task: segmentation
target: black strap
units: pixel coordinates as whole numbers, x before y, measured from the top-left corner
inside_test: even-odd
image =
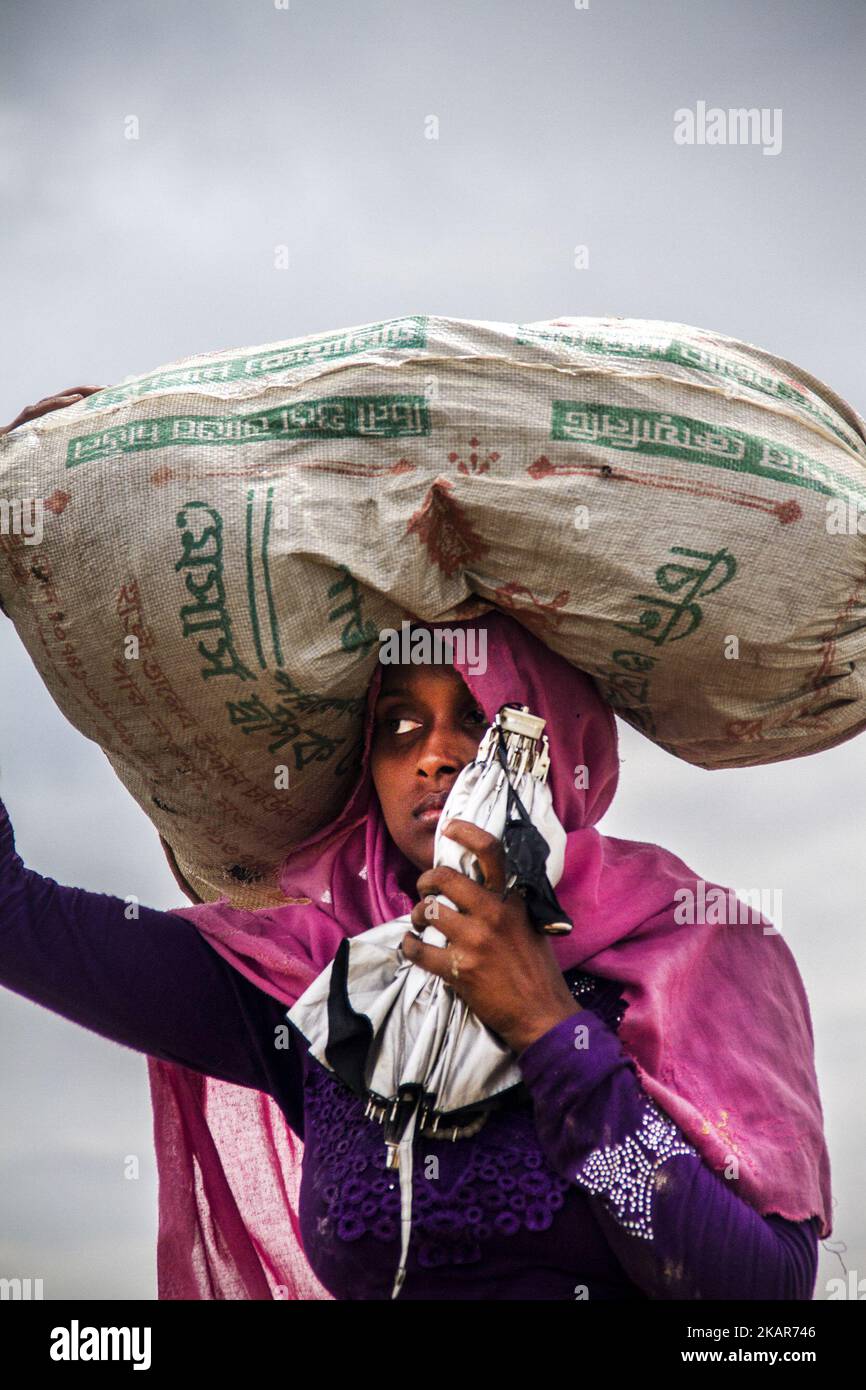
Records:
[[[574,925],[559,903],[547,874],[546,863],[550,850],[549,844],[533,822],[516,791],[509,775],[503,730],[497,728],[496,754],[505,772],[508,794],[505,826],[502,841],[506,864],[506,883],[516,874],[512,887],[523,894],[530,922],[537,931],[543,932],[550,922],[567,922]],[[511,818],[514,810],[518,813],[516,818]]]

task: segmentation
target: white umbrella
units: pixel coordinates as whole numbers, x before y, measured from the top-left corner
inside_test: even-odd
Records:
[[[477,1018],[446,981],[406,958],[401,941],[414,925],[408,913],[343,941],[336,956],[286,1015],[309,1041],[311,1055],[368,1100],[367,1113],[383,1123],[389,1167],[400,1169],[402,1249],[392,1297],[397,1295],[404,1279],[411,1226],[413,1141],[416,1131],[440,1138],[474,1133],[504,1093],[521,1084],[521,1074],[512,1050]],[[543,719],[529,713],[527,706],[503,705],[483,737],[474,760],[462,769],[448,795],[434,837],[434,865],[453,867],[478,883],[484,880],[475,854],[439,831],[450,817],[472,822],[502,840],[506,863],[506,888],[522,891],[535,928],[555,933],[569,932],[572,926],[552,892],[563,871],[566,836],[554,810],[547,780],[549,759]],[[445,935],[431,922],[423,931],[422,940],[438,947],[448,944]],[[436,898],[450,908],[457,906],[442,893]]]

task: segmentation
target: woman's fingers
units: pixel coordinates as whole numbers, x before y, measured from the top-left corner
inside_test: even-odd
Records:
[[[478,860],[484,877],[484,887],[490,891],[501,895],[504,891],[506,879],[506,868],[504,852],[501,841],[494,835],[469,821],[458,818],[452,818],[442,833],[472,851]]]
[[[464,913],[474,915],[483,920],[491,920],[491,913],[498,907],[505,887],[506,870],[504,852],[500,841],[490,833],[465,820],[452,819],[443,833],[461,843],[477,857],[484,879],[484,884],[478,883],[456,869],[441,864],[426,871],[416,880],[419,896],[442,894],[448,898]]]
[[[403,940],[403,951],[406,956],[424,969],[450,982],[459,981],[462,956],[460,950],[451,943],[445,947],[438,947],[422,941],[408,932]]]
[[[466,920],[465,915],[449,907],[432,894],[425,897],[413,907],[410,917],[415,927],[422,933],[426,925],[435,925],[448,939],[457,939],[465,926]]]
[[[65,401],[72,399],[79,399],[96,393],[106,388],[98,386],[72,386],[43,398],[33,406],[26,408],[30,410],[37,410],[46,406],[50,407],[52,402]]]
[[[417,890],[420,897],[430,894],[442,893],[454,903],[456,907],[482,916],[490,900],[490,896],[485,887],[475,882],[456,869],[445,866],[435,866],[425,872],[417,879]]]
[[[81,386],[68,388],[64,391],[42,399],[34,404],[25,407],[19,414],[8,426],[0,427],[0,433],[6,433],[45,414],[57,409],[73,404],[87,396],[98,392],[105,388],[96,386]]]

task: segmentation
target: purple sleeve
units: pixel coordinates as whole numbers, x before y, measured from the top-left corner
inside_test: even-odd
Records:
[[[523,1078],[531,1094],[537,1133],[548,1160],[560,1175],[586,1192],[605,1238],[630,1279],[651,1299],[689,1299],[810,1300],[817,1272],[817,1226],[814,1219],[792,1223],[777,1215],[762,1216],[734,1191],[724,1178],[710,1169],[667,1114],[648,1095],[614,1031],[588,1007],[561,1021],[517,1056]],[[586,1035],[575,1031],[586,1024]]]
[[[300,1067],[298,1047],[276,1048],[274,1028],[285,1023],[285,1007],[249,983],[210,947],[191,921],[139,905],[137,919],[127,918],[128,904],[120,897],[64,886],[25,867],[15,850],[13,830],[4,804],[0,799],[0,984],[103,1036],[134,1049],[217,1078],[274,1094],[299,1086]]]

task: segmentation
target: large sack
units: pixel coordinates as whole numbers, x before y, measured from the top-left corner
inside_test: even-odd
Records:
[[[673,754],[707,769],[770,762],[831,747],[864,726],[866,542],[857,525],[866,490],[866,423],[847,403],[794,364],[732,339],[676,323],[584,317],[521,325],[417,316],[262,347],[204,355],[122,383],[6,436],[0,446],[0,498],[44,498],[44,536],[32,545],[6,521],[0,541],[0,598],[58,705],[75,726],[102,746],[121,779],[158,828],[186,882],[204,899],[227,893],[249,907],[280,900],[273,871],[288,849],[338,812],[356,775],[362,701],[377,658],[378,633],[413,615],[426,619],[468,618],[499,604],[596,679],[621,716]]]

